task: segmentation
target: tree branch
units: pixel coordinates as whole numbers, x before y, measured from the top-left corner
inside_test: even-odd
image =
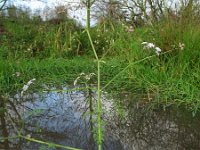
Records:
[[[0,11],[4,9],[3,8],[5,5],[7,1],[8,0],[2,0],[0,3],[3,3],[1,7],[0,6]]]

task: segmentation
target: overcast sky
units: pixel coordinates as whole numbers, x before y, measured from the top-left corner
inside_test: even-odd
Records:
[[[31,8],[33,14],[35,10],[42,10],[48,7],[49,9],[47,10],[50,10],[50,8],[54,8],[54,7],[59,5],[63,5],[67,6],[70,17],[74,18],[83,25],[87,24],[86,23],[86,11],[85,7],[81,6],[80,7],[81,1],[82,0],[9,0],[9,4],[14,4],[16,6],[28,7]],[[96,21],[97,20],[92,19],[91,24],[92,25],[94,25]],[[179,0],[168,0],[168,2],[169,5],[170,1],[176,2]],[[42,14],[39,15],[43,16],[41,15],[45,16]],[[40,12],[42,13],[42,11]],[[92,9],[91,10],[92,12]]]
[[[82,0],[40,0],[42,1],[38,0],[39,1],[35,0],[14,0],[9,3],[12,4],[16,6],[28,7],[31,8],[33,14],[35,10],[42,10],[48,7],[49,8],[53,8],[58,5],[64,5],[68,7],[68,10],[70,17],[74,18],[83,25],[87,24],[86,23],[86,11],[85,7],[79,5],[81,4],[80,1]],[[94,20],[92,20],[91,23],[91,25],[94,25],[96,21]]]

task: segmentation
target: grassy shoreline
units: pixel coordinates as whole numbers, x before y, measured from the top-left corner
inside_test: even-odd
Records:
[[[107,88],[104,90],[111,91],[115,91],[121,92],[125,91],[136,94],[141,93],[146,94],[146,102],[151,103],[160,104],[165,106],[174,105],[187,105],[189,110],[198,111],[200,107],[200,103],[198,99],[199,95],[199,91],[198,84],[193,80],[194,76],[188,77],[189,73],[184,75],[180,78],[175,76],[171,76],[171,74],[166,75],[166,73],[159,68],[155,70],[148,68],[143,66],[146,65],[140,63],[126,71],[121,75]],[[31,60],[19,60],[21,61],[2,60],[0,61],[1,71],[1,93],[14,94],[22,89],[23,85],[31,79],[36,78],[36,82],[31,89],[35,91],[35,89],[39,90],[41,85],[45,84],[50,85],[58,85],[73,84],[74,80],[83,72],[87,74],[91,73],[95,73],[95,69],[94,60],[90,60],[88,57],[84,58],[78,57],[70,60],[59,58],[61,59],[53,59],[39,60],[35,59]],[[127,65],[123,64],[117,60],[111,59],[113,60],[107,60],[103,66],[101,76],[103,86],[107,83],[119,72]],[[91,82],[94,84],[97,82],[93,79]],[[16,76],[16,72],[20,73],[19,77]],[[151,98],[147,98],[149,94]]]
[[[157,27],[146,27],[136,28],[133,33],[126,32],[122,25],[114,26],[105,28],[101,25],[91,29],[91,34],[94,41],[94,45],[100,58],[103,62],[101,64],[101,84],[105,85],[117,74],[129,65],[131,66],[116,78],[106,90],[119,92],[126,91],[133,93],[141,92],[152,97],[146,99],[149,102],[165,105],[185,105],[192,111],[197,112],[200,108],[200,69],[200,51],[200,46],[199,42],[200,36],[200,32],[199,25],[195,25],[192,29],[190,24],[183,28],[181,24],[175,29],[177,25],[172,22],[171,24],[161,24]],[[25,22],[23,25],[21,21],[4,20],[3,25],[6,33],[1,34],[0,41],[0,85],[2,94],[12,94],[22,89],[23,85],[33,78],[37,79],[32,89],[43,84],[58,85],[67,84],[73,84],[74,80],[78,77],[80,73],[96,73],[97,69],[95,65],[95,60],[91,53],[91,48],[86,34],[83,29],[74,28],[72,22],[68,22],[58,25],[51,25],[46,30],[47,23],[40,23],[37,27],[31,22]],[[162,49],[162,53],[171,50],[171,52],[160,56],[156,56],[134,65],[130,65],[137,61],[156,54],[151,50],[143,50],[141,43],[145,41],[151,42]],[[185,44],[182,50],[180,44]],[[20,73],[19,77],[15,74],[18,72]],[[93,79],[91,83],[97,83]],[[65,28],[70,25],[70,28]]]

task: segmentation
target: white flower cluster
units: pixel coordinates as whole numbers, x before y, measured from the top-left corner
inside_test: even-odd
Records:
[[[14,72],[16,73],[12,74],[12,76],[20,77],[21,75],[21,73],[19,72]]]
[[[85,82],[89,81],[92,77],[96,75],[95,73],[85,74],[86,73],[82,73],[75,79],[74,84],[74,86],[76,86],[79,79],[80,81],[81,77],[83,77],[85,81]]]
[[[143,49],[154,49],[156,54],[159,56],[161,52],[161,49],[160,48],[155,46],[153,43],[144,42],[140,43],[144,46]]]
[[[27,91],[30,85],[33,84],[33,81],[37,80],[34,78],[32,79],[31,80],[27,82],[28,83],[24,85],[21,92],[21,97],[23,97],[24,92]]]
[[[134,32],[135,30],[133,26],[125,26],[125,31],[130,32]]]
[[[179,46],[180,50],[184,50],[185,46],[185,44],[183,43],[179,43]]]

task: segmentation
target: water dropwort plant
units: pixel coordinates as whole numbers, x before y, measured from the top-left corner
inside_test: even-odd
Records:
[[[83,100],[87,106],[86,112],[89,107],[91,118],[95,126],[92,135],[96,142],[98,150],[102,150],[102,145],[104,138],[104,124],[102,119],[104,115],[104,102],[102,93],[109,86],[118,92],[122,89],[126,91],[133,91],[138,90],[145,94],[149,94],[149,101],[165,105],[180,104],[184,103],[195,113],[200,109],[199,94],[199,46],[200,34],[199,25],[183,23],[184,17],[176,22],[169,22],[164,20],[158,25],[148,26],[131,27],[131,23],[124,21],[113,21],[111,16],[108,18],[104,18],[94,27],[90,28],[90,8],[96,0],[81,0],[87,7],[87,11],[86,28],[76,26],[66,22],[56,24],[49,21],[41,21],[39,25],[39,30],[32,25],[33,21],[30,19],[25,22],[15,18],[15,21],[7,19],[0,18],[0,31],[8,31],[6,36],[3,32],[0,33],[0,68],[0,91],[2,95],[7,95],[14,97],[19,88],[21,90],[18,94],[23,99],[30,89],[37,79],[37,83],[42,83],[41,90],[46,93],[51,92],[59,92],[86,91],[89,98]],[[34,135],[26,135],[16,123],[7,111],[4,110],[11,100],[8,98],[0,101],[0,114],[3,109],[3,119],[8,116],[8,121],[11,122],[16,132],[16,137],[3,136],[6,139],[19,138],[56,148],[76,150],[74,148],[40,140],[34,138]],[[66,89],[66,83],[73,83],[75,88],[71,89]],[[49,87],[53,86],[58,85],[55,90]],[[85,86],[77,86],[77,83],[81,83]],[[104,60],[106,60],[106,64],[103,65]],[[127,25],[122,26],[123,22]],[[79,145],[73,145],[75,148]],[[94,60],[90,61],[93,56]],[[67,116],[66,112],[63,116]]]

